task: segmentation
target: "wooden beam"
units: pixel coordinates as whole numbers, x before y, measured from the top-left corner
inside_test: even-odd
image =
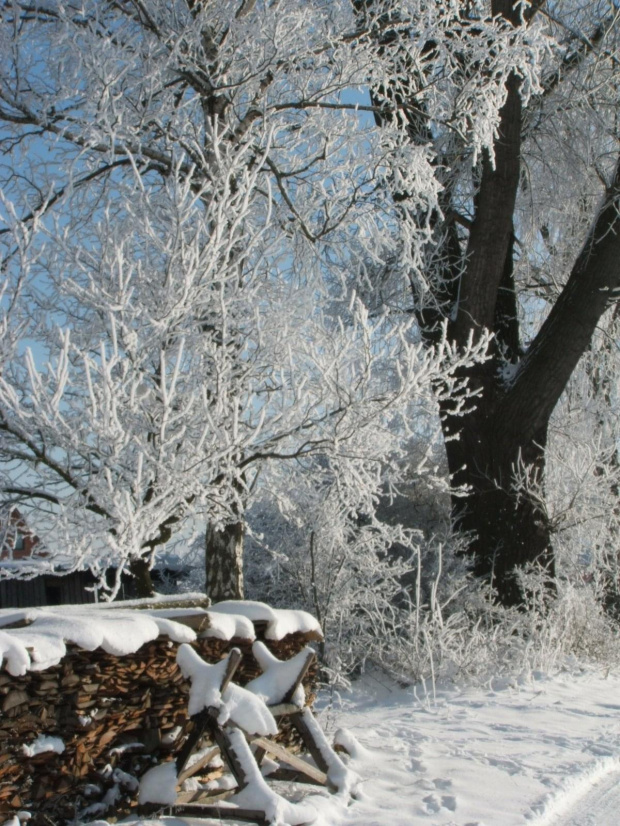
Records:
[[[266,752],[283,761],[296,770],[304,774],[315,782],[321,785],[327,785],[328,781],[326,773],[293,754],[280,745],[262,737],[258,737],[251,740],[251,744],[257,746]]]
[[[304,716],[304,710],[297,713],[290,715],[289,719],[295,728],[299,733],[306,748],[313,758],[319,769],[327,774],[329,771],[329,767],[318,745],[315,740],[312,732],[307,725]]]
[[[184,781],[195,774],[211,762],[211,761],[219,752],[219,747],[214,747],[208,751],[205,755],[190,766],[182,771],[178,776],[177,785],[181,785]]]
[[[296,691],[312,664],[316,660],[316,655],[314,651],[310,650],[307,655],[303,664],[298,673],[294,682],[282,698],[282,703],[290,703]]]
[[[217,719],[218,710],[210,708],[208,709],[203,709],[195,715],[193,715],[194,726],[185,743],[179,752],[176,759],[176,765],[177,775],[182,774],[188,759],[194,750],[207,729],[212,730],[212,719],[214,714]],[[230,652],[227,659],[227,666],[220,687],[220,693],[223,694],[233,677],[241,661],[242,657],[240,650],[234,647]]]

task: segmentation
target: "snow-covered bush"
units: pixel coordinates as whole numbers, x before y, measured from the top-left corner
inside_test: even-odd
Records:
[[[532,567],[520,575],[526,603],[523,609],[499,606],[491,590],[469,574],[469,563],[453,542],[434,534],[426,538],[423,531],[407,531],[343,504],[343,488],[327,481],[332,477],[326,465],[323,486],[312,488],[317,473],[300,472],[288,476],[287,494],[276,499],[265,493],[250,510],[251,537],[246,550],[246,584],[251,596],[285,607],[302,606],[320,618],[327,639],[321,649],[325,680],[336,685],[368,667],[380,667],[399,680],[409,682],[457,679],[481,683],[493,675],[510,675],[540,671],[551,672],[580,660],[609,664],[620,662],[620,636],[604,605],[604,582],[572,582],[566,577],[550,584],[548,574]]]

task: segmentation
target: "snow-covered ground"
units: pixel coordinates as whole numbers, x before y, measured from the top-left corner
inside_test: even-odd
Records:
[[[365,749],[354,765],[365,780],[363,798],[348,809],[340,822],[352,826],[423,826],[556,826],[616,826],[620,821],[620,675],[588,673],[501,683],[491,681],[485,689],[439,689],[433,697],[419,690],[396,690],[370,683],[343,698],[338,724],[348,727]]]
[[[490,681],[485,688],[438,688],[435,692],[394,687],[379,679],[367,678],[320,713],[320,720],[332,736],[337,728],[345,727],[360,743],[351,765],[363,779],[362,792],[347,806],[341,799],[314,791],[305,800],[317,809],[316,826],[565,826],[616,826],[620,821],[620,674],[589,671],[547,678],[538,676],[518,681]],[[144,821],[151,826],[193,826],[206,821],[177,818]]]

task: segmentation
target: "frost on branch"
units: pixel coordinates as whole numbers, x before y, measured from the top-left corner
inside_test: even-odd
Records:
[[[389,456],[373,435],[404,422],[407,399],[432,399],[434,386],[466,396],[453,366],[483,357],[478,343],[456,357],[446,350],[423,354],[408,306],[411,280],[425,278],[428,245],[433,241],[445,180],[433,142],[408,143],[400,121],[380,130],[368,108],[368,88],[401,81],[399,45],[408,33],[407,55],[441,80],[421,92],[438,135],[465,130],[474,154],[488,142],[507,70],[544,47],[534,29],[510,31],[487,19],[471,43],[445,4],[404,3],[393,49],[378,50],[372,38],[352,36],[358,23],[350,3],[253,5],[236,17],[228,4],[145,3],[149,18],[130,14],[123,5],[106,7],[104,25],[83,26],[63,0],[52,28],[35,12],[9,35],[11,71],[29,87],[4,90],[6,111],[22,112],[18,121],[0,118],[0,126],[10,132],[10,163],[24,173],[3,178],[0,243],[5,245],[1,334],[6,356],[0,382],[1,483],[7,497],[29,507],[52,564],[62,561],[65,570],[90,566],[106,596],[117,595],[122,573],[138,561],[151,566],[159,548],[176,539],[188,542],[208,523],[218,529],[243,519],[266,465],[308,461],[317,454],[365,479]],[[401,234],[395,197],[406,192],[415,217]],[[465,82],[461,55],[489,66],[489,71]],[[386,303],[375,270],[389,270],[390,301]],[[37,568],[0,569],[0,576],[36,576]],[[100,4],[87,0],[83,19],[100,20]],[[433,55],[422,47],[431,33],[438,45]],[[41,146],[50,150],[50,165],[31,161],[42,156]],[[26,56],[35,52],[43,57],[35,69]]]

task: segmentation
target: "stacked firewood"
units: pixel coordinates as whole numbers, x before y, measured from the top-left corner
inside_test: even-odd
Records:
[[[102,815],[111,801],[117,813],[129,812],[136,802],[136,778],[154,764],[178,752],[191,726],[187,716],[188,685],[176,664],[177,645],[163,636],[126,657],[117,657],[98,650],[91,653],[71,646],[61,664],[16,678],[0,670],[0,822],[20,810],[32,812],[31,826],[64,822],[90,805],[93,817]],[[204,661],[217,662],[234,646],[242,650],[243,660],[234,680],[242,686],[261,672],[251,653],[251,640],[234,639],[229,642],[207,637],[193,644]],[[307,635],[297,633],[267,644],[278,659],[289,659],[308,643]],[[26,748],[42,736],[60,738],[64,751],[44,751],[29,757]],[[308,700],[312,702],[316,671],[305,678]],[[279,735],[291,745],[289,732]]]

